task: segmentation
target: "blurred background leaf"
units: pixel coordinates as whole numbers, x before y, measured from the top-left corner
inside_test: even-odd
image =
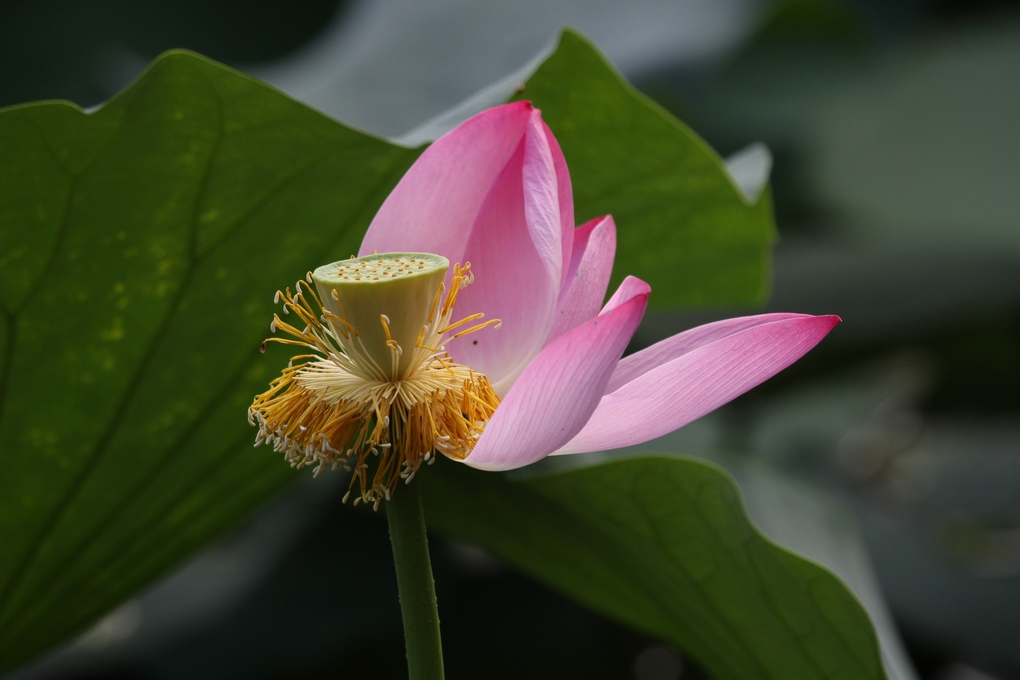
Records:
[[[128,84],[156,56],[170,49],[185,47],[226,63],[254,63],[286,56],[320,34],[329,21],[344,12],[346,3],[335,0],[302,0],[300,13],[291,6],[271,0],[221,0],[209,3],[198,0],[181,0],[171,3],[124,0],[105,0],[101,3],[71,4],[58,0],[12,0],[0,6],[0,62],[13,65],[0,84],[0,107],[41,99],[67,99],[85,106],[97,105]]]

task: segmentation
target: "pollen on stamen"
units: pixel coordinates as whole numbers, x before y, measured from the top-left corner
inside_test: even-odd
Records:
[[[391,316],[377,312],[394,362],[406,354],[412,362],[406,371],[379,378],[366,362],[376,362],[363,352],[365,339],[355,329],[335,288],[319,293],[336,303],[332,311],[317,312],[311,305],[323,306],[318,294],[298,283],[293,294],[288,290],[278,293],[286,315],[294,312],[302,323],[292,326],[275,316],[270,329],[291,336],[267,340],[306,347],[306,352],[295,356],[266,392],[256,397],[249,411],[249,420],[260,429],[255,443],[271,445],[295,468],[312,467],[315,477],[328,469],[349,471],[351,487],[343,498],[374,505],[390,498],[400,478],[410,483],[422,464],[433,465],[439,452],[458,460],[468,456],[500,401],[484,375],[455,363],[442,348],[454,329],[467,333],[498,325],[498,320],[472,324],[480,314],[450,323],[458,292],[474,278],[469,265],[455,267],[448,291],[439,278],[437,295],[428,294],[428,303],[407,342],[406,352],[390,334]],[[390,285],[390,279],[417,276],[436,256],[406,258],[383,254],[366,261],[339,264],[331,270],[340,280],[342,271],[358,272],[357,281],[391,275],[378,283],[371,281],[359,285]]]

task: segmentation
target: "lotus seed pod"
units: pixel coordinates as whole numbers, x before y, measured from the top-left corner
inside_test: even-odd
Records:
[[[404,378],[413,364],[412,359],[424,328],[437,321],[440,292],[449,266],[448,259],[434,254],[401,252],[376,254],[336,262],[316,268],[312,277],[325,310],[337,318],[332,320],[337,327],[337,333],[349,354],[366,355],[379,370],[378,380],[398,380]]]

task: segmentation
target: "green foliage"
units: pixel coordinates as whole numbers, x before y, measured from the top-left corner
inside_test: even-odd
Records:
[[[686,649],[719,679],[847,679],[884,678],[876,638],[865,611],[840,581],[824,569],[769,542],[749,523],[734,483],[726,473],[709,463],[673,457],[631,458],[512,482],[504,477],[446,465],[440,474],[421,475],[426,492],[427,518],[431,526],[484,547],[528,573],[597,610]]]
[[[0,477],[0,670],[17,666],[90,623],[247,515],[296,474],[268,449],[250,450],[254,433],[244,420],[245,408],[288,360],[281,348],[258,354],[273,312],[272,294],[318,264],[354,253],[375,210],[419,153],[355,132],[240,74],[188,53],[172,53],[159,59],[137,83],[97,112],[87,114],[66,103],[44,103],[0,111],[0,195]],[[629,89],[582,39],[566,33],[562,45],[526,85],[562,142],[574,176],[579,219],[611,211],[621,228],[617,272],[638,274],[658,286],[658,304],[748,303],[764,295],[771,230],[767,197],[756,207],[744,207],[717,159],[695,136]],[[783,623],[805,632],[802,659],[830,656],[833,635],[817,621],[823,615],[870,664],[873,642],[867,623],[841,585],[822,571],[764,543],[733,515],[733,489],[719,491],[718,518],[703,511],[685,522],[715,521],[720,550],[745,542],[760,547],[728,574],[726,584],[762,598],[810,587],[823,614],[797,599]],[[611,607],[606,593],[570,591],[602,610],[682,644],[707,661],[787,654],[788,638],[774,652],[729,650],[734,635],[677,636],[686,607],[725,604],[726,588],[707,595],[688,594],[665,565],[655,573],[660,611],[648,609],[648,594],[620,568],[619,531],[606,524],[607,534],[585,548],[587,569],[616,576]],[[452,490],[445,507],[471,508],[482,491],[507,495],[486,499],[488,505],[536,499],[549,529],[576,527],[588,495],[605,496],[603,472],[574,472],[520,486],[490,474],[478,489],[464,488],[440,469],[428,470]],[[447,531],[484,542],[503,536],[503,518],[479,512],[470,526],[443,521]],[[565,580],[536,553],[505,551],[507,557],[556,584]],[[636,546],[656,536],[638,532],[627,539]],[[762,588],[761,578],[777,579],[785,590]],[[645,551],[636,566],[652,568],[653,552]]]
[[[355,250],[375,210],[417,154],[345,128],[255,81],[189,54],[172,54],[159,60],[137,84],[91,116],[61,102],[7,109],[0,119],[2,209],[0,213],[0,301],[4,323],[0,405],[0,604],[0,668],[15,665],[85,625],[243,517],[294,475],[276,455],[251,450],[252,433],[243,416],[249,402],[286,360],[280,354],[261,357],[258,345],[268,329],[275,288],[291,284],[323,258],[339,259]]]

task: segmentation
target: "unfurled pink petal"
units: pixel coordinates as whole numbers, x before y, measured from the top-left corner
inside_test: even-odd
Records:
[[[647,294],[650,294],[650,288],[647,283],[633,276],[627,276],[614,293],[601,309],[600,314],[605,314],[618,306],[627,302],[635,295],[643,291]]]
[[[468,465],[489,470],[514,469],[539,460],[569,441],[584,425],[596,407],[612,372],[643,316],[650,288],[642,281],[629,277],[620,287],[627,294],[619,296],[618,303],[595,318],[567,333],[548,346],[531,362],[497,409],[474,449],[465,461]]]
[[[445,346],[454,360],[486,375],[500,394],[505,392],[531,359],[542,349],[554,320],[559,294],[563,257],[557,176],[552,155],[538,110],[532,114],[525,136],[492,188],[470,236],[464,258],[471,263],[475,276],[474,283],[460,292],[456,309],[465,314],[484,312],[487,318],[499,318],[502,326],[451,341]]]
[[[560,195],[561,175],[558,171],[550,140],[555,142],[541,118],[540,111],[533,109],[524,141],[525,151],[522,175],[523,181],[525,214],[531,238],[547,270],[554,276],[558,293],[562,276],[562,268],[569,260],[573,235],[572,215],[569,227],[565,229],[561,216],[561,199]],[[559,153],[561,163],[565,172],[565,162]],[[567,200],[573,201],[568,192]]]
[[[769,320],[715,340],[679,355],[663,364],[641,371],[634,371],[635,377],[604,396],[584,428],[567,444],[554,453],[563,454],[610,449],[637,444],[671,432],[717,408],[784,369],[817,344],[840,320],[835,316],[778,315],[785,318]],[[663,350],[661,357],[667,357],[671,353]],[[708,332],[703,336],[710,339],[714,333]]]
[[[468,239],[491,188],[519,146],[532,117],[533,107],[527,102],[518,102],[487,110],[471,118],[432,144],[407,172],[385,201],[373,220],[359,249],[359,255],[381,252],[430,252],[446,257],[452,262],[461,262]]]
[[[733,318],[707,324],[688,330],[666,339],[622,359],[614,371],[606,390],[607,394],[612,392],[646,372],[691,351],[725,337],[769,322],[812,318],[808,315],[785,313],[774,313],[761,315]]]
[[[616,240],[615,226],[611,215],[589,221],[575,230],[573,240],[573,253],[567,272],[566,285],[561,291],[555,320],[547,343],[595,316],[603,303],[610,278],[615,254]]]
[[[542,128],[548,144],[552,157],[557,179],[562,240],[562,247],[561,251],[563,256],[562,275],[560,287],[565,289],[567,280],[567,270],[569,266],[573,249],[573,241],[575,234],[574,209],[572,197],[572,187],[568,169],[560,145],[546,124],[542,120]]]

